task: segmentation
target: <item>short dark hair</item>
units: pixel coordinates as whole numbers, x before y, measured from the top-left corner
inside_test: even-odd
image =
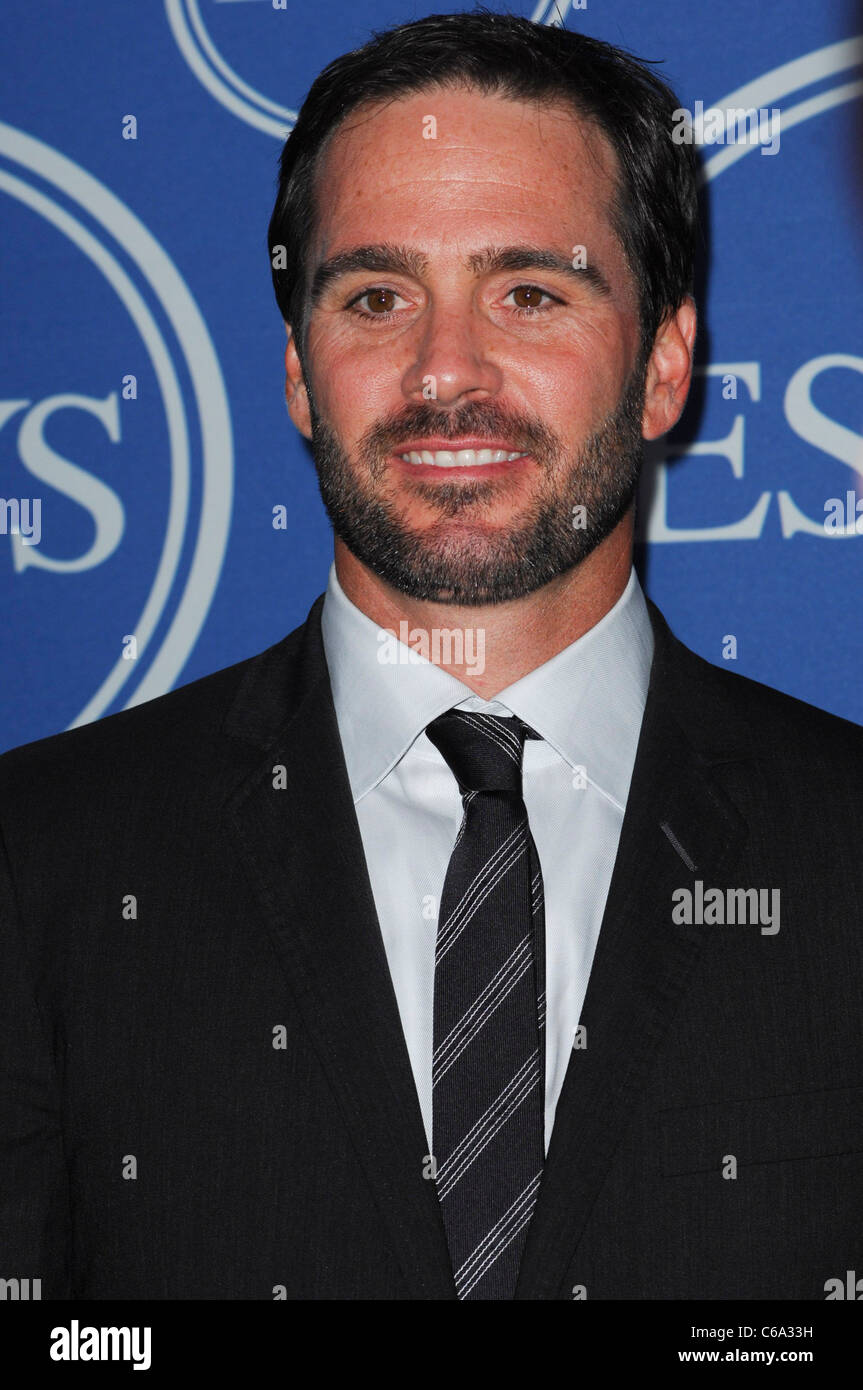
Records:
[[[672,141],[673,112],[681,106],[673,91],[645,65],[645,61],[593,37],[480,7],[471,12],[433,15],[377,32],[367,44],[330,62],[315,79],[281,153],[277,195],[268,230],[268,249],[276,298],[283,319],[291,325],[301,358],[305,347],[307,250],[316,224],[315,174],[324,145],[344,120],[356,108],[435,87],[466,87],[486,93],[547,104],[568,103],[577,115],[594,123],[607,137],[619,160],[620,176],[610,212],[612,224],[638,288],[643,354],[648,355],[659,325],[692,292],[698,223],[696,157],[692,145]],[[274,248],[285,247],[281,262]]]

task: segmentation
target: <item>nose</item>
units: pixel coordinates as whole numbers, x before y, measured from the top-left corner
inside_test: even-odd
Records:
[[[435,400],[444,405],[454,404],[465,397],[473,397],[476,393],[495,396],[500,390],[503,376],[499,366],[490,359],[485,333],[487,327],[471,307],[433,306],[428,308],[419,327],[415,355],[403,378],[403,391],[412,400]]]

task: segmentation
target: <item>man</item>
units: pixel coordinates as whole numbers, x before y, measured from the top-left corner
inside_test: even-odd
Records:
[[[484,12],[430,17],[390,31],[334,63],[316,80],[285,149],[268,244],[287,333],[287,408],[312,447],[335,538],[335,565],[305,624],[267,652],[134,710],[10,753],[2,761],[0,812],[4,832],[2,1229],[6,1273],[43,1280],[43,1297],[287,1299],[818,1299],[860,1261],[862,1148],[860,728],[704,662],[677,642],[632,572],[634,500],[642,445],[678,422],[689,390],[696,325],[691,286],[696,217],[692,150],[669,139],[675,95],[630,56],[574,33]]]

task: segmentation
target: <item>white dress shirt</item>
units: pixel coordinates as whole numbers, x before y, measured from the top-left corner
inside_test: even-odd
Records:
[[[556,1107],[577,1031],[619,841],[645,703],[653,652],[653,635],[646,603],[633,568],[620,600],[591,630],[489,701],[475,695],[460,680],[401,643],[394,644],[402,664],[382,663],[381,655],[394,641],[382,642],[381,629],[345,596],[332,564],[322,614],[322,633],[340,735],[371,884],[431,1154],[434,963],[438,908],[447,868],[464,813],[454,773],[424,732],[431,721],[452,707],[520,718],[542,737],[524,743],[523,795],[544,881],[546,952],[546,1060],[545,1143],[547,1152]]]

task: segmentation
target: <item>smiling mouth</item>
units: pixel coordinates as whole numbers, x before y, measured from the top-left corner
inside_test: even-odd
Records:
[[[465,448],[452,451],[448,450],[424,450],[401,453],[396,455],[406,463],[416,466],[431,466],[443,468],[470,468],[514,461],[528,456],[525,451],[509,452],[503,449],[482,448],[478,449]]]

